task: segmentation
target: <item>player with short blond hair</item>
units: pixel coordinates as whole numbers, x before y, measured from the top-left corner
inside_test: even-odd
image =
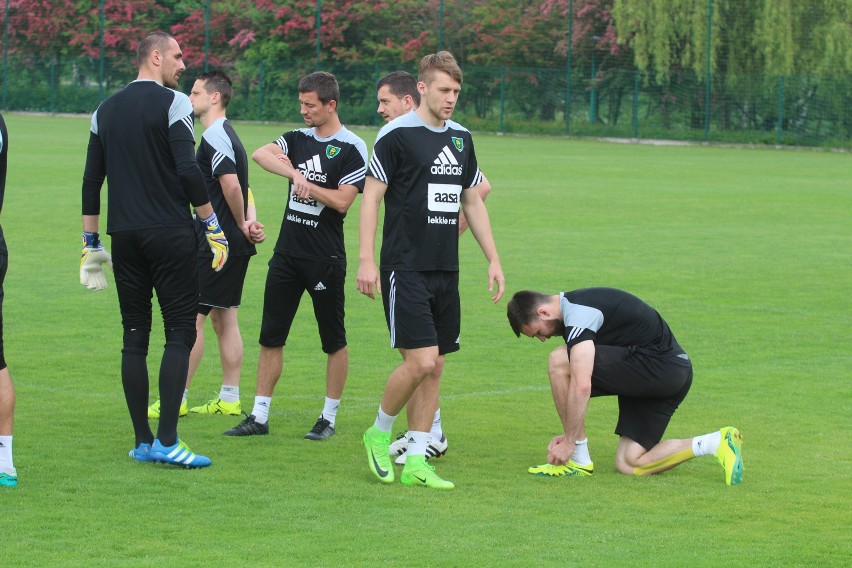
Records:
[[[498,302],[504,293],[505,281],[484,203],[475,188],[482,180],[470,132],[451,119],[461,89],[462,75],[452,55],[445,51],[422,58],[418,88],[422,101],[416,110],[389,122],[380,130],[374,146],[361,209],[360,230],[360,262],[357,279],[359,291],[371,298],[381,291],[392,347],[399,350],[404,361],[389,376],[374,425],[363,434],[370,470],[385,484],[395,479],[389,454],[391,428],[399,412],[408,403],[408,436],[405,465],[401,477],[402,484],[452,490],[455,484],[441,478],[425,460],[431,427],[437,407],[439,386],[446,354],[460,349],[460,302],[458,286],[458,225],[460,208],[464,206],[473,233],[489,263],[488,278],[493,302]],[[381,201],[386,205],[379,267],[375,260],[375,237]]]
[[[401,70],[392,72],[380,78],[377,84],[378,114],[382,116],[386,123],[398,118],[416,109],[420,104],[421,97],[417,87],[417,79],[409,73]],[[444,433],[440,407],[435,412],[427,443],[426,460],[442,456],[447,452],[449,445],[448,441]],[[397,464],[404,464],[407,450],[408,432],[401,432],[390,446],[390,453]],[[481,181],[475,188],[484,203],[491,190],[491,186],[483,173]],[[459,235],[463,234],[468,226],[464,211],[460,209],[458,223],[458,229]]]

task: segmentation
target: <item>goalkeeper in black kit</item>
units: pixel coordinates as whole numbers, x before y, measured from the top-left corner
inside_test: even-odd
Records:
[[[138,78],[102,103],[93,115],[82,189],[83,248],[80,269],[80,283],[95,291],[106,287],[103,264],[113,266],[124,332],[121,365],[122,383],[135,435],[135,444],[128,454],[138,462],[159,462],[187,468],[209,467],[211,460],[190,450],[177,434],[178,414],[189,363],[189,355],[196,338],[195,324],[198,292],[195,228],[189,205],[193,206],[214,256],[213,267],[220,270],[228,258],[228,244],[211,205],[194,153],[193,110],[188,96],[175,90],[185,67],[177,40],[164,32],[149,33],[137,48]],[[159,373],[160,417],[156,438],[149,425],[147,414],[149,385],[147,358],[152,319],[152,290],[156,292],[162,314],[166,342]],[[111,237],[113,255],[112,259],[99,240],[100,192],[105,178],[108,186],[107,232]]]

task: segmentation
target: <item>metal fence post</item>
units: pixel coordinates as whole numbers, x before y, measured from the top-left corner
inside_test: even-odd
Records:
[[[590,105],[589,106],[589,124],[596,124],[597,112],[597,86],[596,78],[597,72],[596,49],[596,45],[593,45],[592,52],[591,77]],[[592,39],[597,41],[598,36],[593,36]]]
[[[505,107],[505,91],[506,71],[505,67],[501,67],[501,75],[500,98],[500,121],[499,132],[502,133],[505,131],[504,125]]]
[[[375,86],[382,77],[380,65],[378,63],[374,63],[374,74],[373,83]],[[383,118],[377,113],[373,113],[373,126],[380,126],[383,122]],[[367,92],[371,91],[369,88]],[[368,98],[370,95],[368,93]]]
[[[708,0],[708,18],[707,23],[708,27],[707,34],[706,62],[705,89],[705,118],[704,139],[705,143],[709,141],[710,119],[711,83],[712,76],[711,69],[712,32],[713,10],[713,0]]]
[[[568,23],[567,38],[566,61],[566,85],[565,108],[565,133],[570,135],[570,123],[572,110],[571,99],[572,95],[571,91],[572,73],[572,44],[573,22],[573,0],[569,0],[568,9]]]
[[[782,144],[783,124],[783,111],[784,89],[784,76],[780,76],[778,80],[778,111],[776,144],[780,146]]]
[[[211,15],[210,8],[210,0],[206,0],[205,5],[205,11],[204,15],[205,19],[205,33],[204,56],[204,71],[207,72],[209,64],[209,55],[210,47],[209,49],[210,29],[210,19]]]
[[[105,98],[105,48],[104,44],[105,22],[105,0],[100,0],[100,29],[99,52],[99,97],[102,102]]]
[[[633,106],[632,126],[634,142],[638,142],[638,123],[639,101],[639,71],[637,68],[634,72]]]
[[[321,0],[317,0],[316,5],[316,25],[315,23],[316,31],[316,56],[315,71],[320,71],[321,55],[321,33],[322,25],[321,12],[322,4]]]
[[[264,91],[265,69],[264,61],[261,61],[259,65],[259,73],[258,88],[259,92],[258,97],[258,113],[257,117],[258,121],[263,121],[263,109]]]
[[[5,111],[7,108],[8,94],[8,32],[9,26],[8,27],[9,14],[9,0],[6,0],[5,4],[4,27],[3,50],[3,82],[2,103],[2,107]]]
[[[439,51],[443,50],[443,33],[444,11],[444,0],[440,0],[439,7],[439,24],[438,47]]]
[[[51,58],[50,67],[49,94],[49,107],[50,113],[55,113],[56,109],[55,105],[57,88],[56,83],[56,74],[57,56],[55,55]]]

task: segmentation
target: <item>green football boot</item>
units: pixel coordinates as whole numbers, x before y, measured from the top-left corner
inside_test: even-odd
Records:
[[[154,403],[148,407],[148,419],[159,419],[160,415],[160,399],[158,398],[155,403]],[[188,404],[186,400],[182,400],[179,411],[179,417],[183,417],[187,416],[188,412]]]
[[[391,462],[389,453],[390,439],[390,432],[384,433],[379,431],[374,425],[364,431],[363,440],[367,453],[369,467],[382,483],[392,483],[395,477]]]
[[[451,490],[455,487],[453,483],[443,479],[435,472],[435,468],[427,462],[424,456],[416,456],[410,455],[406,457],[406,463],[401,475],[400,481],[403,485],[415,487],[427,487],[435,489]]]
[[[548,463],[528,468],[528,472],[534,475],[546,477],[560,477],[562,476],[573,477],[592,476],[594,468],[593,462],[585,466],[581,466],[570,460],[569,463],[564,465],[553,465]]]
[[[725,427],[720,430],[721,438],[720,444],[715,454],[716,461],[725,469],[725,481],[727,485],[735,485],[741,482],[744,468],[741,453],[742,449],[743,439],[739,431],[733,427]]]
[[[189,412],[200,414],[234,415],[238,416],[242,414],[241,405],[240,401],[238,400],[234,402],[226,402],[217,397],[207,402],[206,404],[189,409]],[[181,410],[183,411],[183,406]]]

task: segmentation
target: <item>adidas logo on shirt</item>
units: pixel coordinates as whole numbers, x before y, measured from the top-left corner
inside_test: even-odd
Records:
[[[319,282],[318,282],[314,288],[315,291],[322,291],[327,289],[321,281]]]
[[[461,175],[463,169],[455,158],[448,146],[445,146],[434,161],[434,164],[431,168],[431,173],[438,175]]]
[[[313,182],[320,182],[325,183],[327,180],[327,174],[323,173],[319,155],[314,155],[312,158],[297,166],[297,167],[307,180]]]

